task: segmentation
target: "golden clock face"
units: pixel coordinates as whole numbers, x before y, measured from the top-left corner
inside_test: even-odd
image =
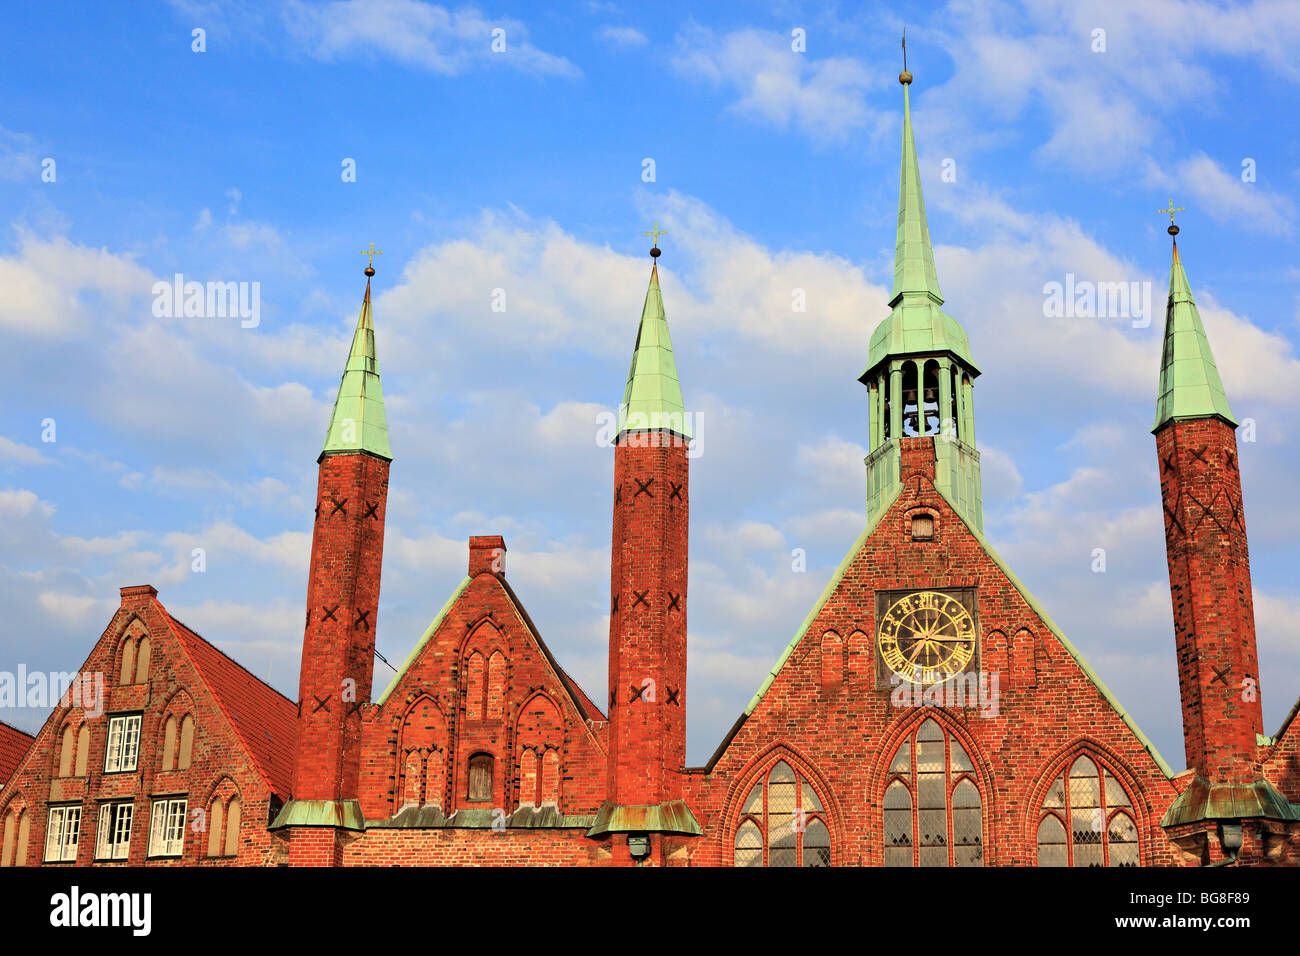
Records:
[[[878,629],[878,644],[883,661],[889,669],[907,681],[926,684],[941,682],[965,670],[975,657],[976,635],[973,619],[961,602],[945,594],[934,591],[919,591],[905,596],[894,602],[883,614]]]

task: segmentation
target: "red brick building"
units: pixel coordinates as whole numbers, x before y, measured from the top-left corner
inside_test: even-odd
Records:
[[[1175,247],[1154,433],[1165,521],[1188,770],[1175,772],[984,537],[973,397],[978,370],[963,328],[941,308],[903,75],[905,111],[892,313],[873,332],[865,371],[869,427],[866,526],[779,660],[705,767],[685,767],[690,422],[678,382],[656,265],[652,270],[614,443],[608,698],[593,702],[557,663],[506,578],[507,543],[497,535],[470,538],[468,570],[386,688],[372,687],[390,458],[368,285],[319,465],[298,702],[285,699],[169,615],[150,586],[122,589],[122,605],[81,669],[107,676],[101,715],[68,698],[47,721],[0,791],[4,865],[50,863],[373,865],[401,864],[1030,866],[1293,865],[1300,861],[1300,731],[1294,710],[1275,737],[1264,736],[1247,547],[1233,418]]]

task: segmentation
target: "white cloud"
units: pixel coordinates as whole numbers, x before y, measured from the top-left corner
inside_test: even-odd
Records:
[[[793,51],[789,35],[746,28],[719,37],[711,30],[691,21],[679,33],[672,62],[678,73],[729,89],[737,98],[730,108],[737,113],[785,128],[794,127],[818,140],[840,139],[851,129],[867,126],[874,135],[889,127],[890,119],[868,107],[863,93],[877,83],[858,61],[845,57],[814,58]]]
[[[0,436],[0,461],[6,461],[22,465],[45,464],[49,463],[49,459],[38,450],[30,446],[16,442],[4,436]]]
[[[130,304],[149,295],[153,280],[149,273],[126,256],[77,245],[62,237],[43,239],[19,230],[20,250],[16,257],[0,257],[0,286],[6,290],[0,301],[0,326],[27,339],[64,339],[85,327],[94,320],[96,298],[104,300],[115,310],[125,310]]]
[[[1204,209],[1216,222],[1237,224],[1243,227],[1281,235],[1290,235],[1295,214],[1294,204],[1286,197],[1254,183],[1242,181],[1240,168],[1230,172],[1202,152],[1179,163],[1168,173],[1152,162],[1148,167],[1148,179],[1162,188],[1178,191],[1178,195],[1190,195],[1198,210]]]
[[[598,31],[597,35],[598,39],[617,47],[623,48],[643,46],[649,42],[645,34],[633,27],[621,26],[605,26]]]
[[[412,0],[335,0],[317,6],[290,0],[283,5],[284,21],[292,39],[319,59],[328,60],[378,53],[400,62],[452,77],[472,67],[499,63],[527,73],[576,76],[581,73],[568,59],[542,51],[528,42],[527,29],[520,21],[500,18],[491,19],[469,6],[453,11],[438,5]],[[499,53],[492,51],[493,30],[504,30],[505,50]]]

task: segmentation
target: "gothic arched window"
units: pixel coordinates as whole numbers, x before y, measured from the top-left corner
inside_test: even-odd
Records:
[[[1080,755],[1057,775],[1043,801],[1037,829],[1038,866],[1111,867],[1133,867],[1139,865],[1139,843],[1131,799],[1118,779],[1087,755]]]
[[[831,865],[831,840],[824,807],[808,780],[795,772],[785,761],[779,761],[755,783],[744,803],[736,833],[734,860],[735,866],[784,866],[827,867]]]
[[[890,763],[883,804],[884,842],[884,862],[886,866],[983,866],[982,802],[971,759],[958,740],[929,718],[899,745]]]

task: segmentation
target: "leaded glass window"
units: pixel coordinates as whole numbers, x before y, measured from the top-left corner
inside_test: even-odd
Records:
[[[1054,778],[1043,801],[1037,833],[1038,864],[1042,866],[1111,867],[1137,866],[1139,861],[1139,840],[1130,797],[1118,779],[1085,753],[1077,757]]]
[[[983,866],[982,802],[972,763],[961,743],[932,719],[925,720],[916,731],[902,741],[891,759],[883,800],[884,862],[886,866]]]
[[[831,866],[831,839],[823,804],[811,784],[784,761],[777,761],[753,786],[743,804],[734,847],[734,865],[739,866]]]

